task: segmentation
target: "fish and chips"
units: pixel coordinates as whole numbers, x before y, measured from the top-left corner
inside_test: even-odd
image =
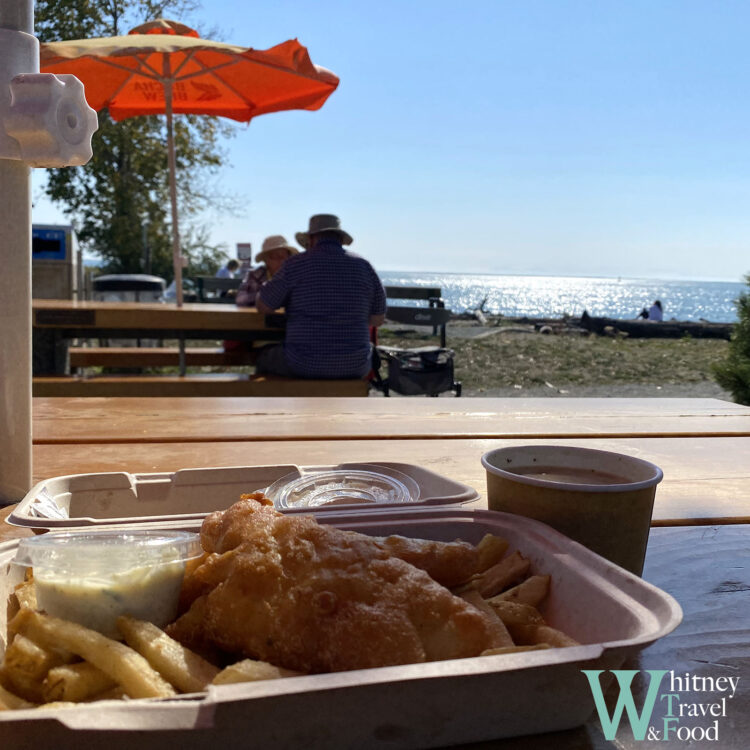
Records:
[[[116,620],[121,639],[113,639],[77,623],[60,619],[37,609],[32,576],[17,586],[10,599],[6,654],[0,670],[0,710],[50,706],[61,707],[112,698],[164,698],[207,690],[209,686],[310,674],[478,656],[486,656],[577,645],[572,638],[549,625],[538,608],[549,591],[550,575],[530,574],[531,563],[499,537],[487,535],[476,545],[399,537],[373,537],[319,523],[310,515],[278,513],[258,492],[205,519],[200,536],[205,555],[186,570],[178,618],[165,628],[127,616]]]

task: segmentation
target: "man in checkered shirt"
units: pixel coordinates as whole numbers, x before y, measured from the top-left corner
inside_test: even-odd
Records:
[[[369,328],[379,326],[384,322],[386,301],[384,289],[374,269],[367,260],[344,249],[343,245],[350,245],[354,239],[341,228],[339,217],[320,213],[310,218],[308,231],[296,233],[296,239],[307,251],[288,259],[277,274],[261,288],[256,299],[256,308],[266,315],[281,307],[285,308],[287,320],[284,344],[266,346],[259,352],[256,363],[256,372],[305,378],[328,379],[363,378],[370,372],[372,348]]]

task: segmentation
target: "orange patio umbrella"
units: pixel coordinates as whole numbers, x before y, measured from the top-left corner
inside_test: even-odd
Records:
[[[182,304],[182,262],[178,223],[173,126],[173,113],[215,115],[245,122],[259,115],[293,109],[318,110],[337,87],[339,80],[333,73],[312,63],[306,49],[295,40],[290,40],[264,51],[201,39],[194,30],[178,22],[159,19],[137,27],[125,36],[54,42],[41,45],[40,64],[42,73],[71,73],[83,81],[87,103],[96,110],[107,108],[114,120],[149,114],[166,114],[173,238],[173,255],[178,306]]]

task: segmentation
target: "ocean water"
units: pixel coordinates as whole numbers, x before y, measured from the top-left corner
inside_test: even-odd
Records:
[[[547,276],[459,274],[408,272],[379,272],[384,285],[441,287],[446,306],[454,312],[472,311],[483,305],[484,312],[512,317],[559,317],[566,314],[577,318],[585,309],[590,315],[629,319],[635,318],[642,309],[658,299],[662,302],[665,320],[737,322],[737,311],[735,301],[741,292],[748,292],[748,286],[741,282],[689,281],[624,278],[559,277]],[[398,303],[406,305],[410,302],[405,300]]]

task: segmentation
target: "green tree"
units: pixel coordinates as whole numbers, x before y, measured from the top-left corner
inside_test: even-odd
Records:
[[[115,273],[151,272],[172,279],[172,244],[165,118],[158,116],[135,117],[115,123],[104,109],[98,114],[99,128],[93,139],[93,159],[82,167],[47,170],[46,195],[60,206],[75,228],[81,246],[89,253],[102,258],[104,271]],[[179,115],[174,122],[181,245],[190,262],[189,272],[212,272],[226,257],[225,247],[210,245],[200,216],[208,208],[231,209],[231,200],[210,189],[207,181],[222,167],[224,154],[220,147],[221,139],[234,134],[234,127],[218,118]],[[148,20],[164,16],[184,19],[197,5],[191,0],[169,0],[159,3],[142,0],[37,0],[35,7],[35,31],[41,42],[127,34],[131,28]]]
[[[743,291],[737,300],[738,320],[731,337],[727,359],[713,367],[717,382],[732,394],[735,402],[750,405],[750,295]],[[750,288],[750,273],[744,277],[746,283]]]

